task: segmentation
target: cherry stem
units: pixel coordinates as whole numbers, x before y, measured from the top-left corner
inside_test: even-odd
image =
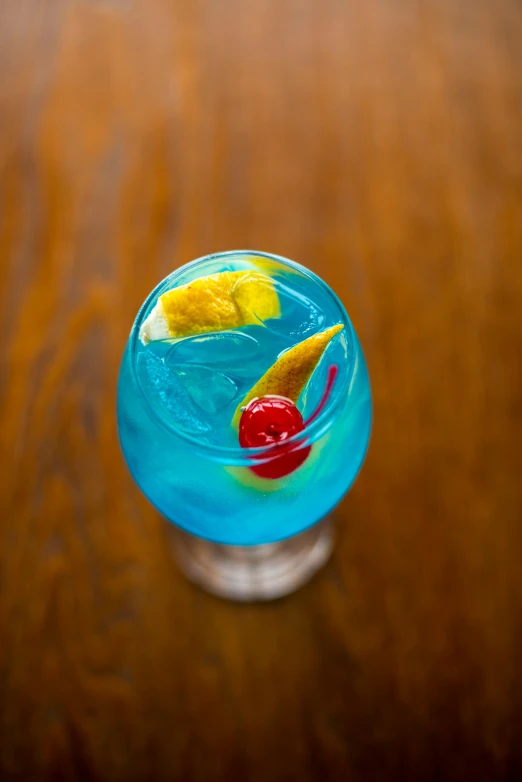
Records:
[[[322,397],[315,411],[309,419],[305,423],[305,427],[307,427],[316,420],[323,411],[326,405],[330,395],[338,373],[338,365],[330,365],[325,389]]]

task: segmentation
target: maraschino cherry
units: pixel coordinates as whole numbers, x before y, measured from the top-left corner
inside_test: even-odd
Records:
[[[240,420],[239,435],[240,445],[245,448],[252,447],[273,446],[270,452],[260,458],[272,455],[271,461],[249,468],[257,475],[264,478],[275,479],[283,477],[293,472],[305,462],[311,451],[311,446],[302,447],[300,440],[285,444],[288,439],[302,431],[317,418],[324,408],[332,389],[338,370],[337,366],[333,365],[329,368],[326,387],[322,399],[313,415],[305,423],[299,410],[291,400],[281,396],[269,395],[252,400],[244,410]]]

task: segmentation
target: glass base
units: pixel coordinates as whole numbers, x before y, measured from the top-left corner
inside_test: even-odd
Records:
[[[169,528],[177,561],[183,573],[192,581],[207,591],[222,597],[240,601],[258,601],[275,599],[291,593],[309,581],[312,577],[327,561],[332,551],[333,545],[332,525],[329,519],[324,519],[313,527],[291,538],[276,543],[253,546],[231,546],[219,544],[195,537],[169,523]]]

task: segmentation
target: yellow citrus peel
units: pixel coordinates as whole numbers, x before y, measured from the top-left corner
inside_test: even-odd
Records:
[[[267,275],[253,271],[238,271],[234,272],[223,272],[197,279],[189,283],[170,290],[161,295],[140,329],[140,339],[145,344],[154,340],[172,338],[181,338],[204,333],[221,331],[238,328],[242,326],[260,324],[266,320],[280,317],[281,311],[279,299],[273,282]]]

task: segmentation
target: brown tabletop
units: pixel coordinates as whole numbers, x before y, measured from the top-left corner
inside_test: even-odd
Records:
[[[0,323],[2,338],[0,388],[0,780],[200,781],[509,780],[522,778],[522,10],[519,0],[198,0],[191,2],[112,0],[5,1],[0,8]],[[243,247],[272,251],[300,261],[324,277],[345,302],[365,349],[373,386],[374,430],[366,467],[336,513],[338,541],[333,560],[313,582],[293,596],[271,604],[240,606],[208,596],[183,580],[171,558],[164,523],[135,487],[120,456],[114,413],[118,362],[135,313],[148,291],[170,270],[208,252]]]

